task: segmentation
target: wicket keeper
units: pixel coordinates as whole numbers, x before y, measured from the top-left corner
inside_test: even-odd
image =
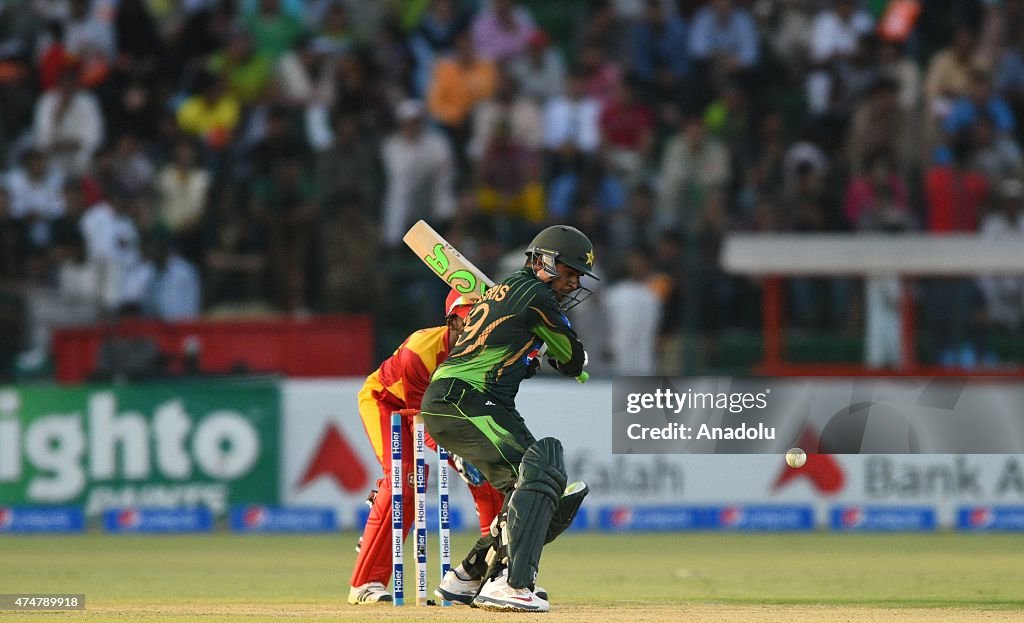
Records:
[[[392,601],[392,596],[386,588],[392,572],[390,543],[391,533],[390,432],[391,413],[401,409],[418,409],[431,375],[439,363],[445,360],[463,329],[465,320],[473,303],[452,289],[445,303],[446,325],[422,329],[410,335],[397,350],[368,377],[358,395],[359,411],[364,427],[383,470],[363,533],[350,582],[349,603],[354,605],[373,604]],[[473,482],[472,467],[456,460],[455,467],[469,484],[480,520],[482,534],[489,534],[489,526],[501,508],[504,496],[487,483],[480,480]],[[409,532],[414,519],[413,509],[415,489],[412,451],[403,456],[403,473],[409,475],[405,482],[406,490],[403,495],[405,534]],[[402,442],[404,448],[412,448],[412,417],[402,420]],[[436,443],[427,436],[426,444],[436,450]]]

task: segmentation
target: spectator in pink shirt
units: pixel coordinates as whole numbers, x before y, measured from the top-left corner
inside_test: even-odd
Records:
[[[530,39],[536,29],[533,19],[525,8],[518,6],[514,0],[493,0],[492,7],[481,12],[472,22],[472,38],[477,54],[485,58],[499,62],[519,57],[525,53]]]
[[[878,151],[866,156],[863,167],[864,175],[852,178],[847,189],[844,204],[844,214],[848,223],[855,229],[864,229],[867,224],[876,222],[885,215],[893,213],[900,213],[906,216],[909,211],[907,186],[901,176],[895,171],[890,154],[886,151]]]
[[[603,105],[607,104],[614,98],[622,78],[620,68],[613,62],[608,60],[603,49],[597,46],[591,45],[582,49],[579,59],[580,67],[585,77],[585,90],[587,95],[594,98]]]
[[[622,173],[627,185],[633,186],[640,182],[645,170],[653,141],[654,116],[650,108],[636,97],[634,83],[630,78],[619,83],[615,97],[605,106],[600,115],[599,122],[606,155],[618,171]]]

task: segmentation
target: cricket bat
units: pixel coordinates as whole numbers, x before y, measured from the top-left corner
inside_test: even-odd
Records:
[[[482,297],[486,289],[494,285],[493,281],[474,265],[423,220],[418,220],[404,236],[403,240],[409,248],[443,280],[457,291],[475,301]]]
[[[418,220],[403,237],[405,244],[440,278],[457,291],[473,300],[479,300],[489,287],[494,285],[493,281],[474,265],[428,224],[422,220]],[[590,375],[585,371],[575,378],[581,383],[585,383]]]

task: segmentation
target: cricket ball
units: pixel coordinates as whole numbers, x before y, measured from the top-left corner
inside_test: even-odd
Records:
[[[793,448],[788,450],[785,456],[785,459],[788,465],[792,468],[800,468],[805,464],[807,457],[806,453],[801,448]]]

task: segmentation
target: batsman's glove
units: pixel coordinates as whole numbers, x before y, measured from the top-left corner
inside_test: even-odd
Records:
[[[541,360],[547,353],[547,343],[541,343],[539,347],[531,352],[527,355],[528,361],[528,367],[525,373],[525,378],[528,379],[536,375],[539,369]]]
[[[452,454],[451,456],[453,465],[461,478],[470,486],[478,486],[487,481],[481,472],[473,465],[459,456]]]
[[[567,374],[562,369],[560,364],[557,359],[550,357],[547,360],[549,365],[554,369],[563,374]],[[584,367],[589,363],[589,358],[585,350],[584,353],[584,360],[583,365]]]

